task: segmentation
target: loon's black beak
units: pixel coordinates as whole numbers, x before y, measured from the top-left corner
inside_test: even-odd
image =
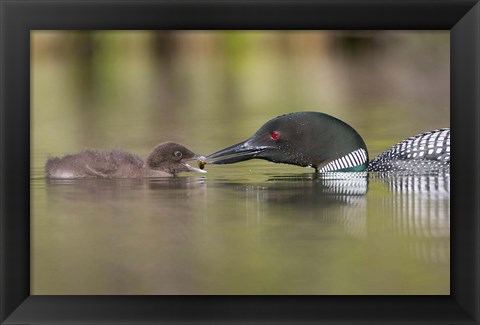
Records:
[[[235,163],[255,158],[262,152],[273,147],[250,144],[248,140],[237,144],[221,150],[214,153],[206,157],[206,163],[211,164],[228,164]]]

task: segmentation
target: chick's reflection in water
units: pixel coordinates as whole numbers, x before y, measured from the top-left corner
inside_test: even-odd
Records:
[[[201,177],[172,177],[159,179],[108,179],[46,180],[47,202],[43,208],[48,212],[48,218],[44,221],[35,223],[34,227],[49,227],[48,238],[43,240],[50,243],[48,254],[61,261],[61,266],[51,272],[61,275],[66,266],[81,270],[80,274],[68,270],[68,279],[72,279],[71,273],[75,274],[74,280],[63,285],[75,287],[79,277],[88,283],[75,291],[81,294],[94,292],[114,294],[141,293],[145,290],[139,283],[148,278],[151,285],[147,292],[188,293],[198,286],[197,280],[192,274],[190,264],[196,263],[195,240],[205,218],[207,202],[205,178]],[[90,284],[103,276],[105,277],[98,289]],[[43,249],[42,242],[37,238],[35,250]]]
[[[166,196],[165,200],[173,195],[173,193],[188,189],[197,190],[206,190],[205,177],[177,177],[175,178],[161,178],[151,179],[147,178],[91,179],[46,179],[47,193],[53,198],[65,200],[86,201],[94,201],[122,199],[137,199],[151,195],[156,196],[160,194],[154,191],[161,191],[161,194]],[[184,197],[188,196],[188,192],[184,192]]]

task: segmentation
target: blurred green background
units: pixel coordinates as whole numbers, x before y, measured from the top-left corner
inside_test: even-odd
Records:
[[[449,188],[449,181],[427,178],[414,181],[431,189],[428,193],[402,192],[401,188],[378,180],[370,182],[368,194],[355,197],[340,193],[328,194],[324,183],[306,176],[313,170],[258,160],[227,166],[207,165],[207,176],[185,175],[172,180],[119,182],[95,181],[47,182],[43,169],[47,158],[90,148],[103,149],[121,148],[144,156],[158,143],[169,140],[181,143],[197,153],[205,155],[250,137],[265,121],[285,113],[308,110],[326,112],[352,125],[366,141],[371,158],[412,134],[450,125],[449,110],[449,32],[439,31],[31,31],[31,140],[32,294],[449,294],[449,196],[434,187]]]
[[[212,32],[192,31],[166,32],[142,31],[33,31],[32,36],[31,96],[33,168],[41,169],[48,154],[57,155],[89,147],[110,148],[118,146],[145,154],[157,143],[167,140],[179,141],[198,153],[207,154],[248,137],[269,119],[284,113],[307,110],[320,111],[333,115],[352,125],[364,138],[372,157],[398,141],[422,131],[449,126],[449,32],[332,32],[294,31],[289,32],[227,31]]]

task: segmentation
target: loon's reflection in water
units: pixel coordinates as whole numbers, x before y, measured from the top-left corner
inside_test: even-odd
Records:
[[[182,177],[158,179],[121,179],[47,180],[47,189],[50,196],[65,200],[102,201],[104,205],[115,204],[120,200],[125,202],[138,200],[146,194],[152,194],[158,205],[162,207],[162,214],[177,215],[180,210],[202,212],[208,219],[208,214],[214,206],[207,210],[207,190],[216,191],[220,189],[225,191],[224,196],[231,192],[230,200],[239,202],[244,211],[246,221],[265,222],[282,215],[277,209],[291,210],[286,215],[301,222],[309,218],[342,224],[347,235],[357,238],[365,238],[369,235],[368,220],[370,212],[392,221],[393,228],[385,231],[391,231],[393,236],[409,239],[402,241],[417,257],[432,263],[447,263],[449,259],[449,241],[444,239],[450,237],[450,175],[445,173],[418,175],[413,174],[349,173],[329,173],[327,174],[300,174],[268,175],[263,181],[216,179],[208,183],[206,177]],[[388,191],[389,195],[372,195],[367,199],[368,187],[375,187]]]
[[[33,210],[43,213],[32,218],[33,240],[33,267],[38,292],[141,294],[269,293],[276,294],[449,294],[450,175],[446,174],[425,175],[348,173],[325,174],[247,173],[238,173],[156,179],[33,180],[32,186],[34,190]],[[49,291],[44,291],[39,279],[51,279]],[[81,278],[82,287],[64,280]],[[34,257],[40,254],[49,257],[48,261]],[[270,283],[265,291],[257,283]],[[90,285],[92,277],[102,279]],[[107,273],[115,276],[102,278]]]
[[[295,213],[290,215],[291,218],[301,219],[312,218],[332,221],[343,225],[345,233],[356,238],[366,238],[369,234],[369,214],[381,215],[385,222],[385,231],[396,237],[408,239],[402,241],[417,258],[433,263],[449,263],[450,209],[450,174],[441,172],[432,174],[382,173],[339,173],[317,174],[295,174],[270,177],[259,184],[245,184],[237,182],[218,182],[208,185],[237,191],[237,200],[245,201],[250,207],[246,211],[246,218],[255,213],[257,218],[272,218],[280,206],[284,209],[294,209]],[[376,192],[367,197],[369,187],[376,187]]]
[[[450,259],[450,244],[449,240],[450,234],[450,173],[439,173],[438,174],[416,175],[399,175],[392,177],[373,178],[371,182],[381,182],[387,185],[388,189],[397,195],[387,196],[379,203],[387,216],[394,219],[394,236],[409,238],[404,242],[417,257],[432,263],[448,263]]]

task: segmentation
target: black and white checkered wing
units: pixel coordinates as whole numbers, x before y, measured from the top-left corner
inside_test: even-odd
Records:
[[[368,171],[377,172],[400,171],[423,172],[443,170],[449,169],[450,165],[450,128],[445,128],[419,134],[409,138],[397,144],[381,154],[371,161],[368,166]]]

